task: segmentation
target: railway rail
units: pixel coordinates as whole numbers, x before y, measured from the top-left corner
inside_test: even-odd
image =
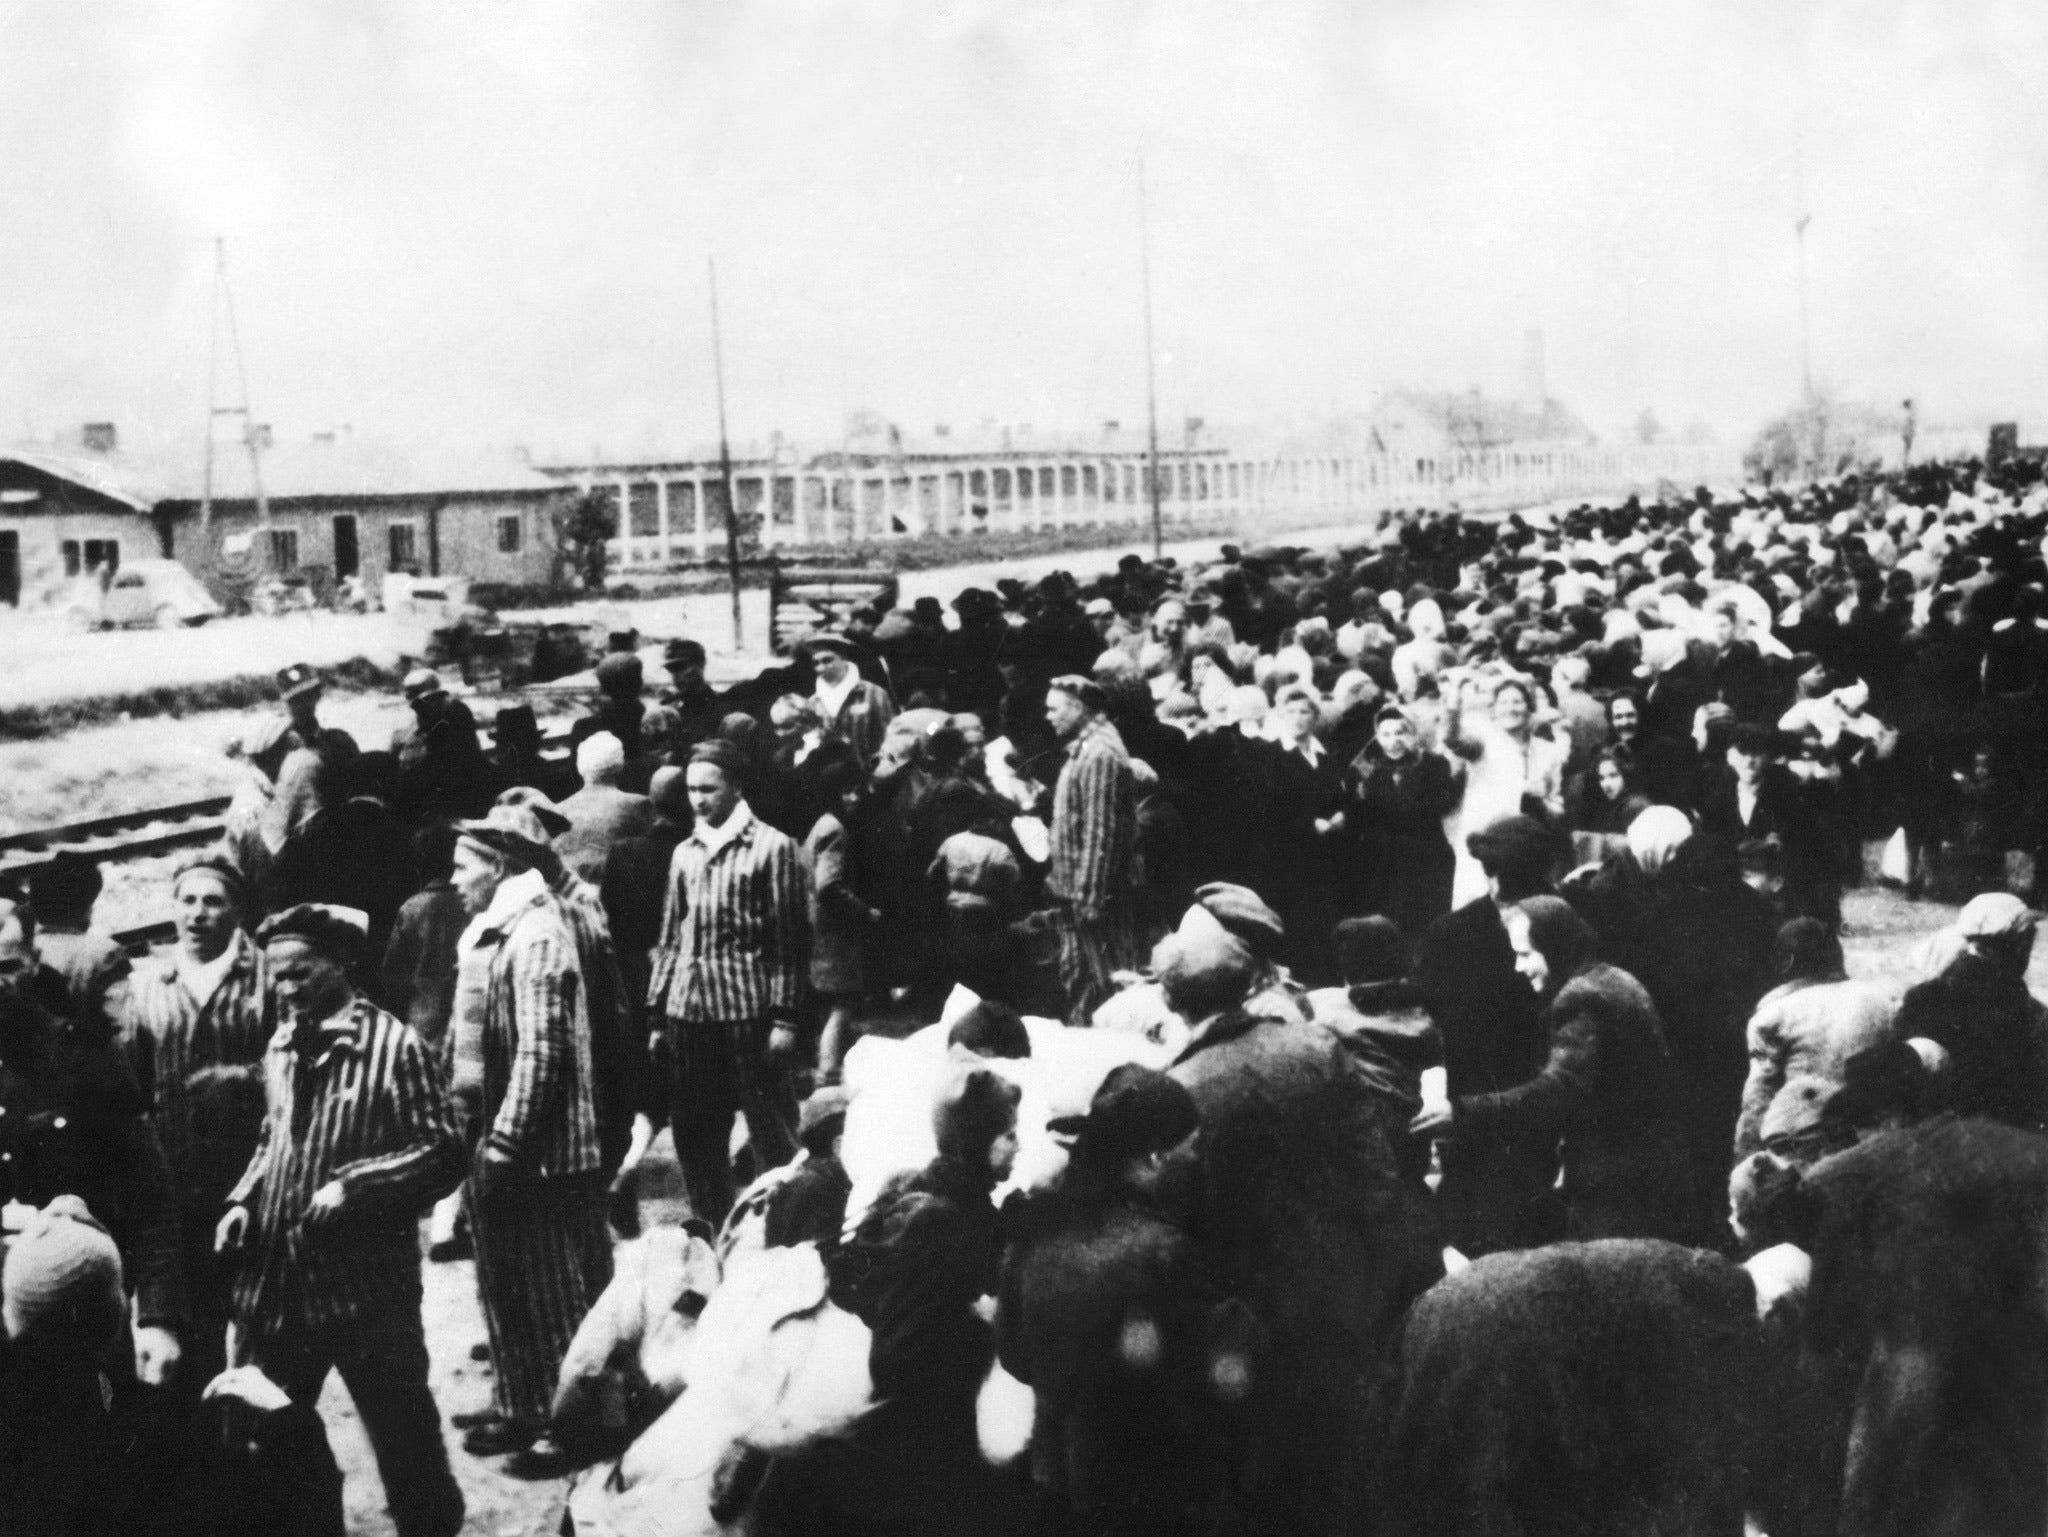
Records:
[[[47,866],[59,851],[73,852],[104,864],[121,864],[216,843],[226,831],[225,815],[232,797],[217,796],[0,835],[0,880],[18,881]],[[137,956],[171,940],[175,931],[169,919],[114,931],[113,938]],[[566,731],[542,737],[542,751],[550,756],[566,752],[569,740]]]

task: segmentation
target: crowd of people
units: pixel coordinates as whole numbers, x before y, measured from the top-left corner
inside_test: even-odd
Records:
[[[301,1531],[341,1531],[340,1476],[311,1409],[331,1371],[353,1394],[404,1537],[457,1532],[464,1514],[427,1381],[418,1222],[436,1260],[473,1252],[495,1396],[454,1416],[466,1454],[551,1477],[578,1460],[549,1421],[564,1350],[605,1284],[656,1135],[669,1128],[691,1216],[716,1230],[750,1179],[799,1161],[770,1225],[825,1249],[837,1299],[871,1326],[878,1410],[846,1456],[751,1468],[723,1497],[773,1531],[1479,1530],[1478,1507],[1359,1459],[1444,1413],[1451,1329],[1396,1326],[1417,1296],[1457,1318],[1560,1271],[1477,1265],[1496,1293],[1443,1274],[1475,1259],[1649,1239],[1728,1265],[1866,1144],[1944,1117],[2048,1133],[2048,1014],[2025,984],[2048,837],[2048,485],[2018,463],[1477,519],[1405,513],[1336,551],[1261,545],[1194,566],[1133,556],[1086,584],[1063,573],[853,617],[732,689],[710,687],[700,644],[666,642],[667,688],[650,691],[631,635],[601,662],[566,761],[549,755],[526,703],[479,722],[430,670],[403,680],[413,719],[379,751],[321,723],[318,673],[284,668],[280,711],[237,744],[248,771],[221,846],[177,870],[170,953],[136,965],[91,923],[99,872],[61,855],[0,904],[0,1158],[10,1178],[2,1456],[36,1532],[210,1510],[185,1470],[247,1464],[258,1419],[302,1468],[274,1493]],[[845,1230],[831,1147],[853,1043],[928,1025],[960,988],[980,1000],[957,1044],[968,1057],[1017,1054],[1026,1017],[1114,1029],[1148,986],[1188,1034],[1166,1070],[1119,1069],[1072,1128],[1066,1172],[997,1209],[1016,1101],[984,1073],[939,1107],[938,1158]],[[1846,974],[1841,904],[1880,845],[1887,878],[1962,908],[1903,995]],[[994,1358],[1037,1395],[1029,1465],[1006,1487],[960,1429]],[[1143,1272],[1153,1374],[1132,1386],[1131,1316],[1092,1307]],[[1875,1509],[1847,1447],[1850,1405],[1817,1509]],[[2041,1437],[2004,1477],[2039,1524]],[[256,1416],[267,1382],[294,1410]]]

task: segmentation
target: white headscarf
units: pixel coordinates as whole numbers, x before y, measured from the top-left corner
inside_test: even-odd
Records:
[[[1651,875],[1657,873],[1692,833],[1692,825],[1684,812],[1672,806],[1656,805],[1644,810],[1629,825],[1626,835],[1628,845],[1640,868]]]

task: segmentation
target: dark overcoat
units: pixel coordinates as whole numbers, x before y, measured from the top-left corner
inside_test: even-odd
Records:
[[[1569,977],[1543,1013],[1550,1054],[1541,1071],[1524,1083],[1496,1093],[1455,1097],[1457,1135],[1511,1130],[1532,1141],[1560,1143],[1567,1231],[1572,1238],[1651,1237],[1684,1241],[1695,1235],[1699,1213],[1686,1147],[1676,1119],[1676,1083],[1655,1008],[1639,981],[1616,968],[1594,960]]]
[[[1370,1372],[1385,1331],[1418,1288],[1441,1273],[1440,1257],[1413,1255],[1397,1151],[1411,1106],[1377,1084],[1336,1034],[1321,1026],[1233,1014],[1209,1022],[1170,1071],[1194,1098],[1202,1125],[1191,1146],[1199,1213],[1196,1237],[1225,1285],[1253,1316],[1262,1346],[1250,1363],[1249,1430],[1241,1451],[1258,1473],[1246,1496],[1255,1512],[1251,1531],[1318,1533],[1347,1529],[1361,1492],[1355,1479]]]
[[[1431,923],[1418,940],[1412,976],[1441,1035],[1449,1093],[1453,1096],[1492,1094],[1529,1080],[1544,1060],[1545,1044],[1537,999],[1515,968],[1513,952],[1496,904],[1483,897]],[[1504,1123],[1462,1131],[1456,1141],[1444,1144],[1439,1192],[1448,1241],[1469,1257],[1558,1237],[1552,1188],[1557,1172],[1555,1139],[1529,1135],[1518,1124]]]

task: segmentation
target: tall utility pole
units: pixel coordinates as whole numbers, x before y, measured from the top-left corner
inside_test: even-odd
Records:
[[[1141,158],[1139,165],[1141,263],[1148,400],[1148,478],[1154,557],[1159,558],[1163,552],[1158,426],[1156,396],[1156,360],[1149,258],[1149,224],[1144,163]]]
[[[202,477],[201,514],[202,533],[210,528],[214,464],[214,435],[218,386],[218,347],[220,303],[224,265],[223,241],[217,236],[215,243],[216,260],[209,321],[209,347],[208,392]]]
[[[1801,345],[1802,376],[1804,397],[1810,401],[1814,393],[1810,332],[1810,320],[1805,236],[1811,217],[1805,202],[1803,183],[1803,153],[1800,140],[1795,139],[1795,236],[1797,248],[1797,290]]]
[[[208,406],[201,503],[201,529],[210,527],[215,445],[214,432],[217,417],[238,415],[242,418],[244,444],[250,456],[252,483],[259,527],[269,526],[268,509],[261,475],[259,431],[251,409],[244,356],[240,346],[237,319],[225,264],[224,238],[216,236],[214,275],[209,335]],[[218,406],[218,340],[224,311],[241,401],[240,406]]]
[[[725,494],[728,553],[734,650],[737,654],[743,649],[739,517],[728,439],[715,263],[715,258],[707,257],[720,445],[721,476]]]

